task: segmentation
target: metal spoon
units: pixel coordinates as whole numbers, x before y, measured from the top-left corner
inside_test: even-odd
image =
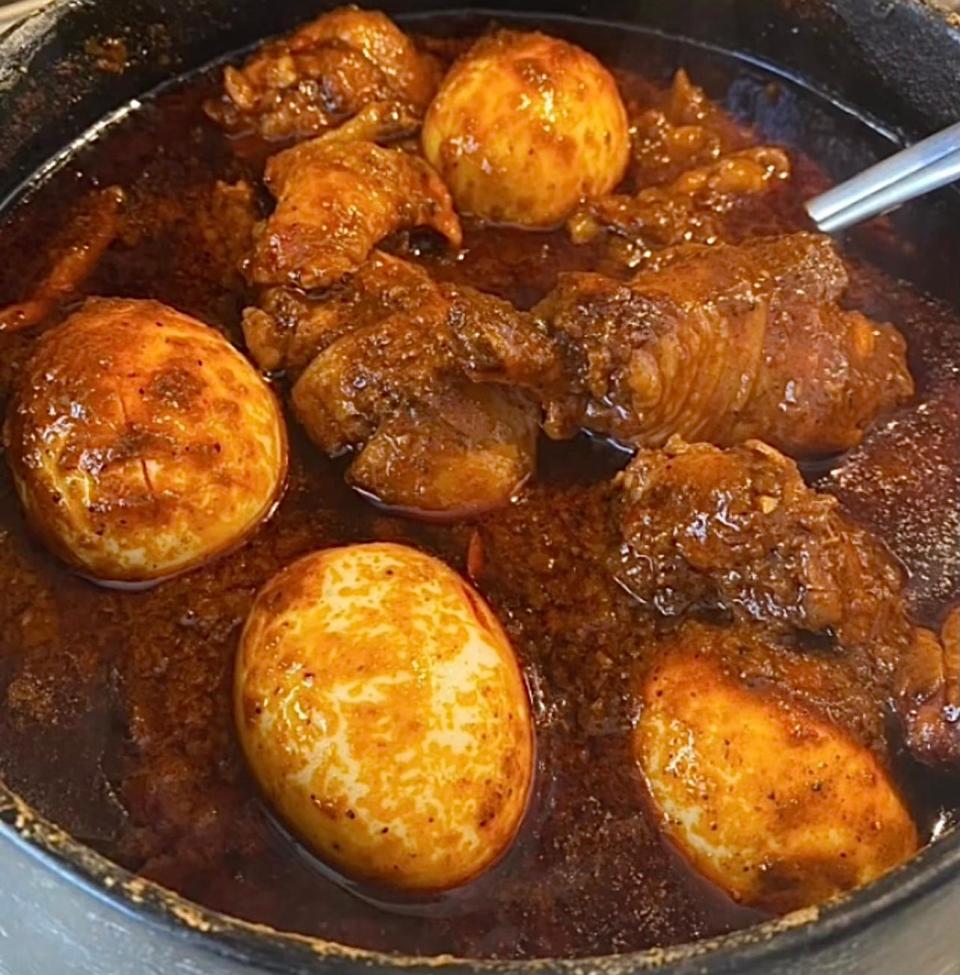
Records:
[[[889,211],[908,201],[949,184],[960,177],[960,123],[957,123],[894,155],[807,202],[805,208],[819,230],[828,233],[840,231],[869,218]]]

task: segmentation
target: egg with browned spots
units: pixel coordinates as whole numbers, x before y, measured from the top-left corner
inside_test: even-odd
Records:
[[[146,300],[94,299],[40,339],[13,392],[4,431],[6,452],[19,496],[32,527],[55,553],[85,576],[104,583],[125,586],[149,585],[197,566],[241,543],[274,510],[286,479],[287,449],[285,422],[276,397],[246,358],[219,331],[157,302]]]
[[[318,551],[297,561],[273,578],[257,597],[243,632],[236,665],[235,705],[238,733],[250,766],[267,800],[290,828],[323,859],[347,876],[406,892],[440,891],[466,883],[496,862],[511,845],[525,813],[533,775],[534,738],[526,685],[507,637],[490,608],[461,576],[434,558],[401,544],[371,543]]]
[[[501,31],[479,39],[450,70],[430,106],[422,130],[422,150],[450,188],[458,210],[492,221],[535,228],[549,228],[564,220],[581,200],[609,193],[624,176],[630,149],[627,115],[613,76],[590,53],[568,42],[536,32]]]
[[[813,905],[870,882],[911,857],[918,848],[917,831],[903,800],[875,754],[821,714],[772,688],[747,683],[735,665],[724,667],[710,651],[711,627],[687,626],[684,635],[651,670],[641,690],[642,708],[633,737],[634,752],[664,832],[696,870],[727,891],[739,903],[780,913]]]

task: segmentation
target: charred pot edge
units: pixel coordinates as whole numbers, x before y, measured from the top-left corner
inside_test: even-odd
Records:
[[[522,973],[528,975],[614,975],[650,971],[680,975],[727,972],[751,962],[773,962],[777,957],[806,950],[857,932],[905,903],[960,876],[960,829],[955,829],[904,865],[873,884],[826,906],[808,908],[729,935],[687,944],[620,955],[566,959],[504,960],[474,960],[445,955],[430,957],[389,955],[280,931],[230,917],[198,905],[158,885],[117,866],[35,812],[31,806],[0,782],[0,838],[18,844],[72,883],[118,910],[166,929],[231,960],[263,966],[267,971],[353,973],[361,970],[386,975],[399,971],[459,975]]]

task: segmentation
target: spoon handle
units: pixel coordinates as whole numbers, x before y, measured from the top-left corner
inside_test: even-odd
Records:
[[[898,153],[805,203],[807,211],[819,229],[825,232],[839,231],[945,185],[960,177],[960,123],[957,123]]]

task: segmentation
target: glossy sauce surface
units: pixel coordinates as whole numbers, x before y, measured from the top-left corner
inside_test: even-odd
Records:
[[[5,464],[0,473],[0,774],[54,821],[124,865],[214,908],[289,930],[391,951],[509,957],[601,954],[687,941],[749,924],[762,916],[738,907],[690,871],[661,838],[628,751],[636,704],[628,686],[655,629],[605,570],[606,554],[619,543],[605,514],[611,476],[628,456],[595,440],[542,444],[538,476],[512,507],[452,526],[425,525],[377,510],[343,485],[341,464],[317,456],[291,423],[292,453],[289,489],[276,515],[241,551],[144,593],[115,592],[85,583],[50,557],[24,526]],[[296,557],[323,546],[366,540],[406,541],[469,573],[512,639],[532,692],[539,765],[532,806],[511,853],[480,880],[433,901],[386,902],[373,890],[349,891],[277,825],[255,791],[234,738],[230,701],[233,662],[241,627],[259,587]],[[267,148],[250,140],[232,143],[202,115],[201,102],[218,88],[216,71],[152,99],[37,188],[0,226],[0,304],[22,300],[49,265],[57,231],[92,188],[119,183],[129,195],[127,228],[83,288],[86,294],[152,297],[218,326],[239,343],[239,315],[248,297],[236,268],[247,227],[217,201],[216,182],[258,181]],[[900,414],[880,422],[857,451],[807,469],[810,481],[839,495],[849,513],[877,532],[911,573],[910,604],[917,621],[933,625],[960,596],[960,325],[950,306],[891,276],[921,274],[949,297],[950,278],[936,275],[958,251],[956,239],[937,236],[935,258],[926,259],[937,222],[918,219],[918,237],[899,239],[885,223],[846,243],[853,280],[850,303],[901,328],[907,337],[919,396]],[[622,91],[642,102],[681,65],[735,114],[793,151],[794,178],[743,212],[743,234],[806,228],[800,202],[830,182],[805,149],[843,170],[883,152],[883,141],[866,127],[806,92],[739,62],[651,37],[593,28],[571,33],[611,64],[644,65],[644,77],[620,72]],[[436,277],[472,284],[528,308],[552,287],[558,270],[605,267],[598,248],[572,245],[564,231],[536,233],[465,223],[465,248],[453,260],[425,239],[397,238],[390,246],[422,260]],[[925,838],[953,821],[957,789],[905,764],[897,771]],[[4,395],[34,342],[30,333],[0,338],[0,390]]]

